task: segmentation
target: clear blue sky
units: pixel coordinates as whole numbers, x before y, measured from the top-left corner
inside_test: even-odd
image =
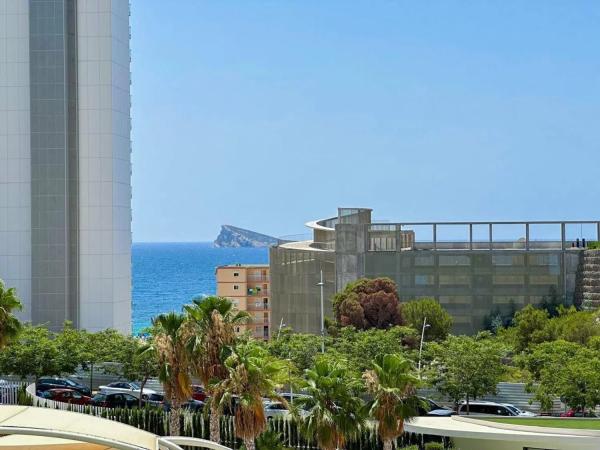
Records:
[[[133,231],[134,241],[212,241],[223,222],[274,235],[302,233],[304,221],[334,215],[338,206],[367,206],[375,209],[375,217],[397,221],[428,220],[597,219],[600,215],[600,2],[567,0],[421,1],[276,0],[268,1],[132,0]]]

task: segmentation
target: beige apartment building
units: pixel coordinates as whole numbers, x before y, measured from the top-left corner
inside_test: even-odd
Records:
[[[248,312],[251,316],[251,320],[245,325],[238,327],[237,332],[242,333],[249,330],[256,339],[269,340],[271,330],[270,321],[271,315],[270,292],[270,278],[269,265],[238,265],[218,266],[216,270],[217,290],[217,295],[230,299],[238,310]]]

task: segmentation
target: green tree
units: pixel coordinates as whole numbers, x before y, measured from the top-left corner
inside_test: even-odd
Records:
[[[393,441],[404,432],[404,422],[418,415],[418,408],[421,401],[416,395],[416,388],[419,381],[413,374],[412,363],[398,354],[386,354],[373,361],[373,369],[366,371],[363,375],[367,391],[373,398],[369,406],[369,415],[378,422],[378,432],[383,442],[383,450],[393,450]]]
[[[3,281],[0,278],[0,349],[4,348],[8,343],[15,339],[21,329],[21,324],[14,314],[14,311],[22,309],[22,304],[16,293],[15,288],[6,288]]]
[[[60,368],[60,373],[71,374],[81,365],[85,365],[86,361],[86,349],[85,344],[88,338],[88,333],[83,330],[78,330],[74,328],[72,322],[65,322],[62,330],[54,335],[54,342],[58,352],[57,357],[57,363]]]
[[[333,450],[343,448],[346,442],[355,439],[364,424],[364,418],[362,414],[362,403],[357,394],[361,386],[360,381],[349,376],[347,369],[340,362],[329,360],[325,358],[317,358],[314,367],[305,371],[305,379],[304,392],[309,395],[298,399],[293,402],[306,411],[303,415],[296,414],[301,432],[309,439],[315,439],[319,447],[323,450]]]
[[[272,355],[282,359],[289,359],[298,370],[302,371],[313,366],[315,357],[321,352],[321,344],[322,340],[321,336],[310,334],[294,333],[292,329],[286,327],[274,335],[270,341],[266,344],[267,348]],[[326,348],[330,348],[332,344],[332,340],[328,335],[326,338]]]
[[[58,358],[59,353],[54,338],[53,333],[43,326],[36,326],[26,325],[22,329],[17,338],[13,343],[5,348],[3,352],[0,352],[0,372],[14,374],[24,379],[32,375],[36,380],[43,376],[61,375],[62,368]]]
[[[515,314],[515,321],[517,345],[516,351],[523,351],[531,344],[541,343],[548,340],[552,340],[552,336],[549,332],[548,326],[550,318],[547,311],[536,308],[531,305],[527,305]]]
[[[227,370],[224,364],[224,349],[234,346],[237,339],[235,331],[236,326],[246,323],[250,317],[248,313],[235,310],[231,301],[223,297],[211,296],[203,298],[194,299],[192,304],[184,306],[184,310],[189,320],[190,328],[188,338],[188,349],[191,354],[191,366],[193,374],[199,377],[211,398],[210,403],[210,439],[215,442],[220,442],[219,409],[219,400],[212,390],[212,386],[216,386],[215,381],[224,379],[227,375]]]
[[[396,326],[385,330],[375,328],[367,330],[359,331],[351,327],[345,327],[339,330],[338,336],[331,342],[327,348],[327,352],[336,354],[338,357],[347,361],[348,368],[356,373],[361,374],[364,370],[371,369],[372,361],[382,355],[390,353],[402,353],[411,354],[420,337],[415,330],[409,327]]]
[[[249,341],[236,346],[225,360],[224,364],[227,374],[225,378],[213,387],[213,391],[217,392],[222,405],[231,406],[232,397],[238,397],[234,410],[235,435],[242,439],[246,450],[255,450],[255,440],[266,428],[266,420],[263,402],[263,398],[280,399],[276,391],[277,387],[281,386],[286,373],[284,361],[279,360],[271,356],[267,350],[252,341]]]
[[[187,324],[185,315],[171,312],[167,314],[162,314],[152,319],[155,334],[152,344],[146,349],[146,353],[155,353],[158,361],[159,379],[163,385],[166,399],[169,401],[171,408],[169,416],[169,430],[171,435],[180,435],[180,422],[181,406],[191,395],[190,361],[187,344],[189,338],[187,334]]]
[[[421,333],[425,318],[429,326],[425,331],[425,338],[427,341],[436,340],[441,341],[447,338],[453,323],[452,318],[444,308],[435,299],[429,298],[423,298],[402,304],[402,313],[408,325]]]
[[[493,339],[476,339],[466,336],[451,336],[441,344],[433,344],[432,352],[435,356],[431,366],[430,381],[440,392],[449,396],[456,404],[464,398],[467,403],[467,413],[469,410],[469,401],[486,394],[495,392],[497,384],[504,371],[501,359],[503,354],[501,348]]]
[[[82,367],[90,371],[90,376],[89,385],[93,390],[93,379],[95,370],[100,366],[104,367],[107,372],[119,373],[119,367],[114,367],[127,359],[127,350],[130,346],[130,337],[126,336],[114,329],[107,329],[99,332],[92,333],[84,331],[79,332],[82,340],[81,355]]]

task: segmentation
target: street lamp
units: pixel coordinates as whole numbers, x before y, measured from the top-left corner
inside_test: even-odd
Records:
[[[320,328],[322,340],[321,345],[321,350],[323,354],[325,351],[325,339],[324,316],[324,287],[323,272],[321,268],[320,273],[320,280],[317,284],[320,288],[320,303],[321,321]]]
[[[421,363],[422,351],[424,339],[425,330],[431,327],[431,325],[426,322],[426,316],[423,321],[422,331],[421,336],[419,354],[418,367],[418,371],[419,381],[421,378]]]

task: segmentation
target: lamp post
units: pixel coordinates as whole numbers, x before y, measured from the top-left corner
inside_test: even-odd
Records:
[[[426,323],[426,317],[424,317],[421,336],[419,353],[418,368],[418,372],[419,380],[421,380],[421,361],[422,353],[424,338],[424,334],[426,329],[430,328],[431,325]]]
[[[320,330],[322,339],[321,346],[321,350],[323,354],[325,351],[325,339],[324,316],[324,287],[323,272],[321,268],[320,273],[320,280],[317,284],[320,288],[320,310],[321,314],[320,319]]]

